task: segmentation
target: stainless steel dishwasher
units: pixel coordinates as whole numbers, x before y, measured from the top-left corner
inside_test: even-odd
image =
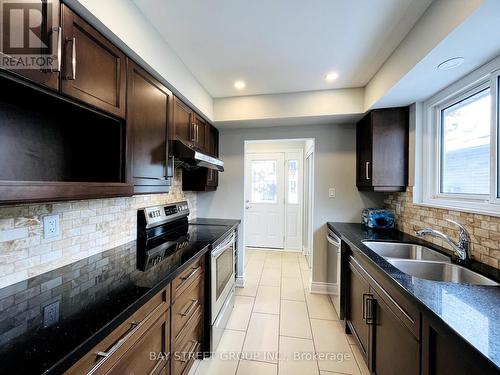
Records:
[[[335,308],[338,315],[340,316],[340,291],[341,259],[341,240],[332,230],[328,229],[327,240],[327,260],[327,271],[328,283],[334,285],[334,287],[330,289],[330,295]]]

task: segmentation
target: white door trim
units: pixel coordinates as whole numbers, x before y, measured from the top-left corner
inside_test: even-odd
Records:
[[[250,182],[248,174],[248,161],[252,159],[252,156],[261,155],[263,159],[266,159],[266,154],[270,156],[278,154],[283,154],[284,158],[283,171],[284,196],[283,201],[284,202],[283,229],[284,236],[283,247],[275,248],[276,251],[293,251],[302,252],[302,231],[304,208],[304,149],[296,148],[290,148],[288,149],[281,149],[277,152],[269,151],[249,152],[245,152],[244,190],[244,202],[246,207],[248,196],[248,185]],[[288,203],[288,180],[287,176],[288,170],[288,160],[297,160],[299,173],[298,178],[298,199],[297,216],[296,231],[295,246],[286,246],[291,243],[290,238],[291,237],[287,231],[290,227],[287,223],[287,219],[290,213],[291,209]],[[245,226],[248,225],[247,212],[245,207]],[[246,243],[248,240],[248,236],[246,236]],[[251,244],[245,246],[256,246]]]

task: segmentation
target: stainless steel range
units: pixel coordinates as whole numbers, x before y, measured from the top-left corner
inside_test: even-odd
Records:
[[[215,224],[209,219],[202,219],[189,222],[187,218],[190,212],[186,201],[161,206],[149,207],[138,211],[138,268],[145,271],[154,267],[163,262],[171,262],[198,251],[206,247],[211,247],[209,274],[207,296],[206,300],[209,304],[210,318],[210,343],[210,351],[215,351],[234,306],[235,282],[235,267],[236,235],[234,231],[227,235],[227,226],[222,224]]]

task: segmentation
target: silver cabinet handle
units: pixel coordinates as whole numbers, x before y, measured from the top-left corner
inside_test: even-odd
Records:
[[[370,162],[366,162],[365,165],[365,169],[366,179],[369,180],[370,180],[369,170],[370,164]]]
[[[191,340],[192,344],[188,350],[184,352],[184,358],[180,359],[180,362],[188,362],[190,359],[190,355],[195,352],[194,351],[198,345],[198,341],[196,340]]]
[[[68,43],[72,42],[72,54],[71,61],[72,71],[71,75],[65,77],[65,79],[70,80],[75,80],[76,78],[76,66],[77,62],[76,51],[76,38],[74,37],[66,39],[67,44]]]
[[[195,139],[196,125],[193,121],[193,123],[191,123],[191,141],[194,142],[195,142],[196,138]]]
[[[188,315],[191,314],[191,313],[198,304],[198,300],[196,299],[191,299],[191,303],[188,307],[184,312],[179,313],[179,315],[183,316],[183,317]]]
[[[96,364],[88,373],[87,375],[94,374],[101,365],[103,361],[104,361],[119,349],[131,336],[135,334],[139,327],[139,323],[135,322],[131,322],[131,326],[121,338],[117,341],[106,351],[100,351],[96,353],[96,356],[101,358]]]
[[[211,254],[212,258],[216,258],[234,243],[236,238],[234,233],[231,234],[231,235],[214,249]]]
[[[341,244],[340,240],[337,242],[336,240],[329,236],[327,236],[327,241],[331,244],[335,246],[340,246]]]
[[[56,53],[57,59],[57,70],[51,70],[54,72],[59,72],[61,71],[62,61],[62,28],[60,27],[56,27],[52,29],[54,30],[52,31],[57,31],[58,35],[57,40],[57,55]]]
[[[188,275],[180,277],[180,278],[183,282],[189,279],[197,272],[200,267],[199,266],[197,267],[193,267],[191,272]]]

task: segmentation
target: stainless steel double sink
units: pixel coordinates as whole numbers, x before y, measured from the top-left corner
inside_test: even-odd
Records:
[[[379,255],[383,257],[396,268],[405,273],[416,278],[437,281],[478,285],[494,286],[498,286],[499,284],[473,271],[459,265],[451,263],[451,259],[447,256],[427,247],[421,245],[395,242],[363,241],[364,245]]]

